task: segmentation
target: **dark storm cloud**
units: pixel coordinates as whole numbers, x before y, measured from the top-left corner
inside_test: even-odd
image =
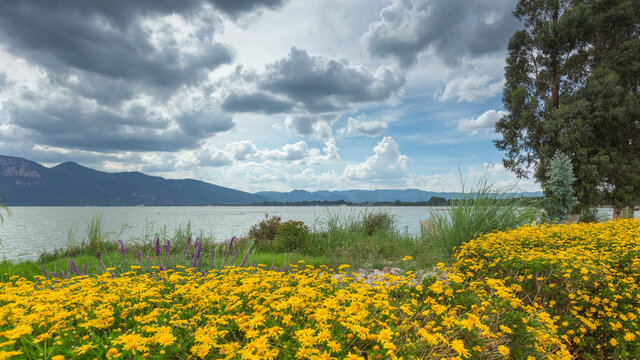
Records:
[[[281,100],[263,92],[255,92],[257,93],[243,94],[229,94],[224,100],[221,106],[223,110],[231,112],[254,112],[270,114],[285,112],[291,110],[294,104],[290,102]]]
[[[35,109],[28,107],[9,107],[10,124],[26,131],[22,136],[28,136],[33,143],[51,146],[92,151],[115,151],[119,150],[140,151],[174,151],[199,147],[200,141],[215,133],[231,129],[234,125],[229,116],[216,116],[202,111],[194,114],[183,115],[177,121],[179,129],[169,128],[170,121],[156,116],[143,107],[133,106],[124,114],[116,113],[105,109],[81,105],[80,102],[70,103],[51,104]]]
[[[312,112],[334,111],[347,108],[351,103],[356,103],[387,100],[398,93],[405,82],[405,78],[386,67],[380,67],[376,73],[372,74],[364,66],[350,66],[346,62],[339,62],[329,58],[320,56],[309,56],[306,51],[293,47],[288,57],[267,66],[258,86],[262,89],[284,95],[293,101],[302,103],[306,109]]]
[[[225,97],[222,103],[223,109],[233,112],[258,112],[272,114],[293,110],[305,113],[325,113],[345,110],[358,103],[386,101],[401,95],[405,80],[403,76],[389,68],[382,66],[373,74],[366,67],[358,65],[350,65],[345,61],[339,61],[323,56],[311,56],[304,50],[293,47],[288,56],[266,66],[263,72],[244,71],[240,67],[228,78],[223,86],[236,87],[235,91]],[[259,90],[247,90],[254,87]]]
[[[371,55],[396,58],[402,66],[407,67],[415,63],[419,54],[430,49],[448,64],[457,65],[464,56],[479,56],[505,50],[509,37],[520,27],[519,23],[511,14],[515,7],[516,0],[394,0],[392,4],[381,11],[379,20],[369,25],[369,31],[362,37]]]
[[[2,1],[0,5],[0,32],[3,36],[3,42],[10,51],[44,67],[55,74],[76,69],[111,78],[139,81],[150,85],[171,87],[196,80],[206,72],[232,60],[232,51],[225,45],[211,41],[202,43],[202,48],[195,54],[182,52],[179,46],[170,42],[163,44],[159,47],[152,45],[149,31],[141,25],[142,16],[166,15],[176,12],[192,11],[196,4],[194,1],[178,2],[151,1],[147,3],[131,1],[109,3],[86,1],[66,3],[58,1]]]
[[[248,0],[238,1],[216,0],[121,0],[107,1],[89,0],[25,1],[0,0],[0,44],[4,50],[43,70],[34,86],[14,89],[3,111],[7,116],[4,123],[11,125],[17,136],[26,136],[15,141],[35,144],[92,151],[175,151],[199,146],[200,142],[213,134],[231,129],[234,125],[230,117],[209,109],[210,104],[191,98],[187,105],[171,106],[171,100],[177,96],[202,96],[202,89],[198,90],[210,71],[232,61],[234,52],[231,47],[213,40],[222,27],[221,15],[236,18],[244,14],[266,8],[276,8],[283,5],[284,0]],[[0,75],[0,87],[6,87],[6,78]],[[166,21],[168,15],[173,21]]]
[[[284,0],[263,0],[259,1],[253,0],[209,0],[210,3],[214,4],[214,6],[224,12],[234,17],[242,14],[243,13],[250,12],[264,8],[270,8],[275,9],[283,6],[286,1]]]
[[[234,123],[229,115],[215,112],[209,113],[205,111],[199,111],[181,116],[178,120],[183,133],[189,136],[197,138],[205,138],[215,133],[229,130],[234,127]]]

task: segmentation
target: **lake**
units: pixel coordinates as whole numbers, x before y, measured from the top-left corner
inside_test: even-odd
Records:
[[[304,221],[311,228],[321,229],[329,216],[338,215],[343,217],[358,216],[365,211],[388,211],[397,218],[399,228],[418,235],[420,228],[420,221],[427,219],[431,211],[443,211],[439,207],[373,207],[369,208],[341,206],[323,207],[216,206],[197,206],[195,207],[11,207],[13,215],[5,218],[4,224],[0,226],[0,259],[19,260],[34,260],[43,252],[66,247],[71,237],[78,245],[86,236],[87,225],[94,215],[102,215],[102,229],[114,239],[126,223],[128,225],[119,238],[126,242],[144,239],[151,239],[166,226],[166,234],[172,235],[176,227],[185,226],[190,220],[193,234],[203,233],[220,241],[247,234],[252,225],[259,223],[267,214],[281,217],[283,221],[292,220]],[[613,209],[600,209],[600,212],[610,217]],[[76,231],[74,235],[69,236],[70,230]],[[635,216],[640,216],[640,212],[636,211]]]
[[[67,247],[70,229],[75,230],[75,236],[71,236],[79,244],[86,236],[87,225],[95,214],[102,215],[102,228],[104,232],[110,232],[112,238],[117,236],[124,224],[131,225],[118,237],[126,242],[138,239],[151,239],[166,226],[167,234],[172,235],[176,227],[186,225],[190,220],[193,234],[198,234],[202,231],[206,235],[211,235],[217,240],[222,241],[235,236],[242,236],[247,234],[252,225],[259,223],[267,214],[281,217],[283,221],[292,220],[304,221],[311,228],[322,228],[329,215],[357,216],[365,211],[388,211],[397,217],[399,227],[417,235],[419,231],[419,222],[429,217],[429,212],[436,208],[424,207],[377,207],[373,208],[338,206],[332,207],[279,207],[257,206],[198,206],[194,207],[11,207],[13,215],[5,218],[4,224],[0,226],[0,259],[19,260],[35,260],[41,252]]]

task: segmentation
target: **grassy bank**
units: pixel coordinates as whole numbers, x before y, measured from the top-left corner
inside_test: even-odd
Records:
[[[108,268],[114,268],[117,273],[127,272],[131,265],[139,266],[144,270],[176,268],[174,266],[195,267],[203,271],[230,265],[247,267],[253,264],[262,264],[274,269],[287,269],[289,264],[296,264],[301,261],[311,265],[323,265],[334,268],[346,263],[356,268],[377,268],[401,266],[409,270],[431,267],[438,261],[422,251],[423,245],[420,237],[411,235],[398,229],[396,220],[389,213],[367,210],[357,215],[334,214],[317,229],[310,229],[308,225],[296,221],[283,222],[277,217],[268,218],[253,227],[248,236],[216,243],[211,235],[192,233],[190,223],[176,228],[171,234],[164,230],[142,238],[125,242],[117,240],[119,233],[104,233],[100,216],[94,216],[85,229],[82,241],[70,241],[66,248],[41,254],[38,260],[18,262],[6,261],[0,262],[0,280],[16,275],[33,279],[34,275],[73,276],[78,274],[101,274]],[[407,263],[401,260],[411,253],[415,259]]]

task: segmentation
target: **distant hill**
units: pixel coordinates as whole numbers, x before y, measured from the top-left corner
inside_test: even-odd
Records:
[[[364,202],[394,202],[398,200],[404,202],[412,202],[427,201],[434,197],[440,197],[449,200],[449,199],[459,197],[461,193],[451,192],[436,192],[424,191],[416,189],[408,189],[404,190],[357,190],[335,191],[320,191],[310,192],[303,190],[294,190],[290,192],[285,192],[263,191],[255,194],[272,199],[272,201],[283,202],[318,201],[335,201],[342,200],[355,203]],[[521,193],[515,193],[511,196],[538,197],[544,195],[539,192],[525,192]]]
[[[0,155],[0,197],[2,204],[10,206],[86,206],[185,205],[256,204],[272,202],[335,201],[343,200],[351,203],[374,202],[410,202],[427,201],[434,197],[448,199],[457,197],[460,193],[448,192],[432,192],[415,189],[397,190],[366,190],[320,191],[310,192],[303,190],[294,190],[290,192],[263,191],[253,194],[190,179],[175,180],[146,175],[139,172],[130,172],[108,173],[85,167],[73,162],[66,162],[50,168],[25,159]],[[542,193],[519,193],[512,196],[542,196]]]
[[[49,168],[28,160],[16,157],[0,156],[0,199],[4,205],[13,206],[20,205],[24,206],[71,205],[80,206],[87,205],[100,206],[121,205],[125,206],[142,205],[206,205],[262,202],[268,200],[264,197],[191,179],[179,180],[171,180],[135,172],[108,173],[88,168],[73,162],[68,162]]]

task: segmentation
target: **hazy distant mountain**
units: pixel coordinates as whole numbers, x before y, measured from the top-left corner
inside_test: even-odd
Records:
[[[459,193],[431,192],[414,189],[400,190],[367,190],[321,191],[310,192],[303,190],[294,190],[290,192],[281,192],[265,191],[252,194],[191,179],[177,180],[166,179],[135,172],[108,173],[85,167],[73,162],[68,162],[49,168],[25,159],[0,155],[0,197],[2,204],[10,206],[48,206],[74,205],[78,206],[91,205],[96,206],[119,205],[203,205],[230,204],[247,204],[269,202],[336,201],[342,200],[349,202],[392,202],[399,200],[404,202],[427,201],[435,196],[447,199],[456,197]],[[541,196],[541,193],[521,193],[513,196]]]
[[[68,162],[49,168],[25,159],[14,157],[0,156],[0,199],[4,205],[96,205],[202,205],[262,202],[269,199],[260,196],[191,179],[179,180],[171,180],[147,175],[137,172],[108,173],[88,168],[72,162]]]
[[[272,199],[272,201],[285,202],[312,201],[334,201],[343,200],[347,202],[393,202],[397,200],[405,202],[427,201],[433,197],[441,197],[447,199],[458,197],[461,193],[449,192],[436,192],[424,191],[416,189],[407,189],[405,190],[357,190],[335,191],[320,191],[310,192],[303,190],[294,190],[290,192],[281,192],[267,191],[257,192],[256,195],[260,195]],[[529,196],[533,197],[542,196],[543,194],[539,192],[524,192],[511,195],[516,196]]]

